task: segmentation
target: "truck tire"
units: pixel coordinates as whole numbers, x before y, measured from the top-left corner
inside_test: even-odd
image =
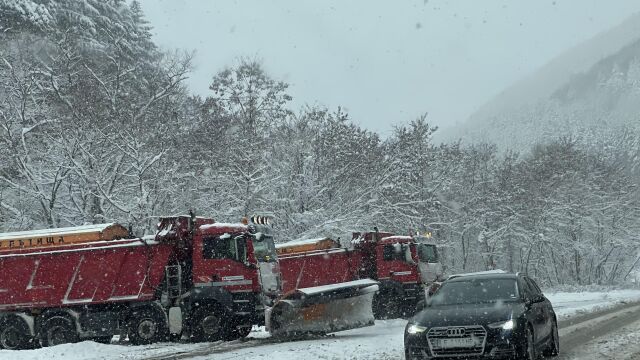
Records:
[[[400,317],[400,311],[399,306],[396,302],[396,297],[394,292],[390,291],[380,291],[374,295],[373,302],[372,304],[374,317],[376,319],[394,319]]]
[[[192,339],[196,342],[209,342],[222,340],[229,331],[229,328],[231,324],[229,314],[221,306],[215,305],[204,305],[195,310],[192,317]]]
[[[46,320],[41,326],[40,337],[42,346],[45,347],[53,346],[68,343],[73,343],[78,341],[79,337],[77,333],[75,325],[71,319],[60,316],[56,316]]]
[[[228,326],[223,337],[224,340],[229,341],[245,338],[251,331],[252,326],[246,326],[238,327],[239,323],[235,323],[231,326]]]
[[[140,308],[132,311],[128,321],[128,333],[129,341],[134,345],[146,345],[166,339],[168,335],[168,328],[165,320],[158,311],[150,308]]]
[[[33,338],[29,333],[28,325],[20,317],[9,317],[4,319],[0,320],[0,349],[14,350],[18,350],[30,348],[33,344]]]

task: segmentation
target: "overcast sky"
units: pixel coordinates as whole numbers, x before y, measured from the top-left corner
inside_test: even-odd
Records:
[[[513,82],[524,77],[562,52],[620,23],[640,9],[639,0],[527,0],[349,0],[316,1],[310,0],[141,0],[158,45],[168,49],[179,48],[196,51],[195,69],[188,83],[193,92],[206,96],[213,75],[243,56],[261,59],[270,76],[291,83],[289,94],[294,97],[294,108],[306,104],[345,108],[356,123],[387,135],[394,124],[406,122],[427,111],[432,124],[444,126],[463,121],[476,109]]]

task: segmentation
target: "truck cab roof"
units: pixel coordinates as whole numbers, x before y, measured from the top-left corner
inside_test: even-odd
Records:
[[[411,243],[415,242],[414,238],[411,236],[394,235],[392,236],[388,236],[381,239],[380,239],[379,243],[384,245],[384,244],[405,243]]]

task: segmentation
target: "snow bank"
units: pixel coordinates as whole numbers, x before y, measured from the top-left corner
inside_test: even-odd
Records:
[[[109,359],[121,359],[122,351],[123,346],[101,344],[89,341],[73,344],[66,344],[53,347],[24,351],[16,351],[0,350],[0,359],[5,360],[40,360],[44,359],[51,360],[61,360],[94,359],[98,360]]]
[[[567,317],[583,313],[592,312],[612,307],[621,303],[627,302],[640,301],[640,289],[632,290],[616,290],[593,292],[544,292],[546,297],[551,301],[558,316],[561,317]]]

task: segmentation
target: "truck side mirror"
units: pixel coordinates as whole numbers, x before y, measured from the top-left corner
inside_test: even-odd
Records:
[[[404,244],[402,245],[402,249],[404,256],[404,261],[412,265],[415,265],[416,263],[413,259],[412,257],[411,248],[409,245]]]

